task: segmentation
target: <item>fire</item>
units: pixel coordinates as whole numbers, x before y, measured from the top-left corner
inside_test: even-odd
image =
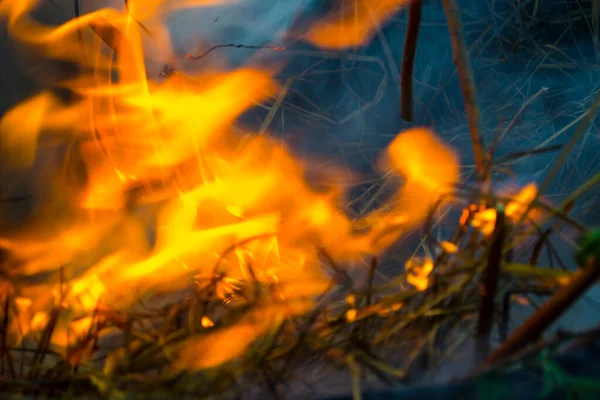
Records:
[[[429,286],[429,277],[434,268],[434,261],[427,257],[423,259],[417,257],[413,257],[407,261],[405,265],[407,282],[417,289],[419,291],[425,291]]]
[[[205,316],[204,315],[201,319],[201,325],[205,328],[209,328],[214,326],[214,322],[209,318]]]
[[[341,49],[356,46],[364,45],[370,41],[381,24],[385,22],[395,14],[398,10],[407,5],[410,4],[411,0],[363,0],[351,3],[349,9],[342,8],[341,12],[341,16],[332,17],[323,21],[320,21],[311,27],[306,35],[306,40],[311,43],[321,48],[332,49]]]
[[[277,287],[278,296],[235,326],[210,332],[209,337],[192,338],[180,349],[180,368],[208,368],[238,355],[254,338],[287,317],[309,311],[315,298],[331,285],[321,266],[322,250],[341,265],[383,252],[405,232],[421,223],[440,196],[450,195],[459,178],[459,157],[427,128],[416,128],[400,133],[387,149],[382,167],[403,182],[391,203],[357,221],[349,218],[343,207],[346,188],[339,184],[317,191],[304,179],[305,166],[280,142],[266,135],[241,134],[233,128],[238,117],[258,102],[273,98],[278,86],[271,71],[243,68],[231,71],[204,71],[193,76],[180,72],[160,81],[149,80],[146,68],[147,41],[140,20],[158,31],[167,29],[162,23],[171,10],[215,3],[207,0],[167,1],[129,1],[127,10],[101,9],[56,27],[44,26],[27,16],[36,5],[36,0],[11,0],[0,3],[0,15],[8,18],[11,35],[54,59],[71,61],[81,66],[80,76],[57,84],[77,94],[77,99],[66,103],[48,90],[14,107],[0,122],[4,153],[14,168],[27,168],[40,155],[39,140],[49,135],[73,146],[79,162],[64,165],[71,172],[86,170],[82,179],[58,176],[51,182],[53,194],[35,220],[17,233],[0,239],[0,243],[18,262],[14,272],[24,278],[48,276],[41,284],[19,287],[19,309],[31,331],[38,331],[49,321],[50,310],[59,306],[72,318],[53,339],[56,346],[69,347],[69,338],[82,336],[93,324],[92,316],[96,310],[130,310],[140,298],[189,287],[193,276],[198,287],[214,282],[218,296],[226,301],[249,280]],[[384,1],[370,11],[377,22],[383,20],[408,1]],[[366,40],[372,29],[366,25],[346,37],[355,42]],[[317,24],[308,36],[323,48],[332,45],[316,39],[329,29]],[[200,322],[206,328],[215,323],[206,316]]]
[[[506,204],[504,210],[505,216],[514,223],[518,222],[522,217],[531,203],[535,198],[537,194],[537,188],[534,184],[530,184],[525,187],[511,199]],[[493,232],[496,219],[496,210],[492,208],[476,211],[471,221],[471,225],[480,231],[484,236],[490,236]],[[529,217],[534,219],[540,216],[539,211],[535,210],[530,213]],[[466,216],[461,219],[462,224],[463,223]]]

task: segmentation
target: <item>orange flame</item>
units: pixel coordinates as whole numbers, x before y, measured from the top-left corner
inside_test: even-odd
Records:
[[[407,261],[405,266],[406,272],[406,279],[408,283],[415,287],[418,291],[422,291],[426,290],[429,286],[429,276],[433,270],[434,266],[433,260],[429,258],[422,259],[414,257]]]
[[[533,183],[526,186],[509,201],[507,203],[504,208],[505,216],[514,223],[518,222],[526,211],[530,204],[535,198],[537,194],[537,188]],[[493,232],[496,219],[496,209],[488,208],[474,213],[471,224],[474,228],[478,229],[484,236],[490,236]],[[529,217],[535,219],[540,218],[540,213],[536,210],[529,213]]]
[[[132,18],[147,20],[159,27],[167,12],[177,8],[210,4],[204,0],[171,1],[129,1],[128,10],[105,9],[87,14],[58,27],[43,26],[27,16],[36,4],[35,0],[11,0],[0,3],[0,15],[8,17],[10,33],[27,44],[40,47],[51,58],[73,61],[84,67],[78,79],[58,83],[76,93],[80,99],[66,104],[49,92],[43,92],[12,109],[0,122],[3,150],[14,167],[29,167],[40,152],[38,141],[48,134],[67,142],[74,139],[79,164],[64,166],[76,172],[84,168],[86,176],[78,180],[55,177],[56,198],[49,199],[36,221],[17,234],[0,239],[0,244],[19,260],[18,273],[26,277],[49,274],[45,283],[23,288],[20,304],[33,332],[48,323],[50,308],[61,304],[76,319],[52,337],[55,344],[68,347],[70,334],[80,335],[92,325],[91,313],[100,307],[127,310],[141,297],[187,287],[194,276],[199,284],[217,274],[226,275],[217,286],[217,294],[225,300],[245,281],[252,279],[279,286],[277,299],[237,325],[210,333],[209,337],[193,338],[183,346],[178,365],[182,368],[207,368],[236,357],[255,338],[283,318],[308,311],[314,298],[325,291],[330,281],[320,268],[320,249],[324,249],[337,263],[351,262],[384,251],[405,232],[421,223],[440,196],[450,194],[459,177],[458,157],[427,128],[415,128],[399,134],[389,146],[382,166],[393,176],[402,177],[403,184],[391,203],[357,221],[350,220],[343,206],[345,188],[338,184],[317,192],[305,179],[303,162],[293,157],[285,146],[266,135],[238,135],[232,128],[237,118],[255,103],[270,98],[278,86],[268,71],[245,68],[232,71],[206,71],[198,75],[174,74],[161,82],[148,80],[142,28]],[[407,1],[385,1],[372,10],[378,22]],[[353,41],[365,40],[368,29],[362,28],[349,36]],[[214,323],[207,316],[202,323],[206,328]],[[60,197],[60,192],[76,193],[71,198]],[[225,332],[241,340],[223,339]],[[149,241],[148,232],[155,232],[156,241]]]
[[[341,12],[341,16],[332,17],[323,21],[318,22],[310,28],[305,37],[307,41],[321,48],[332,49],[341,49],[356,46],[362,46],[370,41],[381,24],[385,22],[404,6],[410,4],[411,0],[363,0],[353,2],[349,10],[342,8]]]

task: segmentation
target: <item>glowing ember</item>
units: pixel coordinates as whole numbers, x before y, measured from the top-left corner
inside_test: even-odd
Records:
[[[429,277],[434,267],[433,261],[429,258],[422,259],[417,257],[413,257],[407,261],[405,265],[406,273],[406,279],[408,283],[415,287],[418,291],[422,291],[426,290],[429,286]]]
[[[518,222],[526,211],[529,205],[535,198],[537,194],[537,189],[535,185],[531,184],[526,186],[507,203],[504,209],[505,215],[508,219],[514,223]],[[492,235],[496,219],[496,210],[491,208],[478,211],[475,213],[471,222],[472,226],[480,231],[486,236]],[[530,213],[529,217],[535,219],[540,212],[536,211]]]
[[[405,305],[401,303],[395,303],[391,306],[380,310],[378,310],[378,315],[383,316],[381,317],[386,317],[395,312],[399,311]]]
[[[345,316],[347,321],[351,323],[355,321],[357,316],[357,310],[355,309],[350,309],[346,312]]]
[[[449,254],[454,254],[458,252],[458,248],[457,245],[451,242],[446,241],[442,241],[440,244],[441,249],[446,253]]]
[[[355,307],[356,305],[356,297],[353,295],[348,295],[346,298],[346,304],[350,307]]]
[[[529,306],[530,304],[528,298],[520,295],[513,294],[510,299],[515,302],[522,306]]]

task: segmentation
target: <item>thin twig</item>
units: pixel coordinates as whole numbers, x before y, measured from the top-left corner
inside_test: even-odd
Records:
[[[559,205],[558,209],[561,210],[565,208],[570,204],[573,204],[573,202],[586,192],[600,184],[600,172],[598,172],[586,182],[573,192]]]
[[[12,197],[0,199],[0,203],[1,203],[20,202],[32,199],[32,196],[25,196],[21,197]]]
[[[74,0],[73,4],[75,20],[80,18],[80,7],[79,0]],[[83,51],[83,35],[81,29],[77,29],[77,36],[79,43]]]
[[[547,93],[548,89],[547,87],[542,87],[539,91],[525,101],[520,108],[508,125],[506,127],[494,140],[489,151],[492,158],[499,143],[501,143],[504,138],[508,133],[515,125],[522,115],[527,107],[541,95]]]
[[[500,332],[500,337],[502,341],[506,340],[508,336],[510,320],[510,312],[512,296],[518,294],[533,294],[539,296],[549,296],[553,294],[552,290],[547,289],[531,288],[533,289],[519,290],[510,290],[505,293],[503,298],[502,307],[502,312],[499,330]]]
[[[413,121],[413,74],[416,48],[420,26],[423,4],[423,0],[417,0],[410,3],[409,16],[404,46],[401,77],[401,94],[402,118],[408,121]]]
[[[532,253],[529,260],[529,264],[536,267],[543,245],[547,242],[550,235],[553,231],[553,229],[549,228],[542,233],[536,242],[533,248]]]
[[[505,223],[505,215],[503,209],[497,209],[493,240],[488,258],[488,264],[484,273],[477,329],[478,341],[477,352],[478,359],[482,359],[488,355],[489,351],[489,337],[492,330],[494,315],[495,315],[494,302],[497,292],[500,275],[500,268],[505,237],[506,228]]]
[[[597,109],[600,107],[600,91],[598,91],[592,104],[583,117],[575,132],[567,144],[563,149],[556,162],[555,162],[543,181],[540,185],[535,199],[530,203],[518,222],[517,225],[521,225],[528,215],[539,198],[550,186],[566,160],[572,151],[576,144],[581,138],[592,121],[596,114]]]
[[[185,59],[192,60],[197,60],[207,56],[207,55],[215,50],[223,48],[249,49],[256,50],[265,49],[269,49],[277,51],[285,50],[285,47],[276,47],[265,45],[250,45],[230,43],[228,44],[222,44],[216,45],[210,48],[204,52],[198,55],[194,55],[188,54]]]
[[[2,324],[2,347],[1,372],[4,376],[4,361],[6,356],[6,360],[10,374],[13,379],[16,377],[11,355],[10,350],[8,344],[8,330],[9,320],[10,304],[11,296],[6,295],[5,299],[4,310],[4,316]]]
[[[378,265],[378,261],[377,257],[373,257],[371,263],[370,263],[367,287],[366,300],[366,306],[370,306],[372,301],[373,282],[375,273]]]
[[[529,150],[518,151],[510,153],[495,160],[494,163],[496,165],[512,163],[523,161],[523,158],[529,157],[535,155],[556,151],[561,149],[563,145],[551,145],[551,146]]]
[[[480,179],[484,179],[484,143],[480,131],[480,115],[476,100],[476,95],[475,86],[470,64],[468,51],[462,33],[462,26],[460,16],[460,11],[456,0],[442,0],[442,2],[450,34],[450,38],[452,46],[454,62],[456,66],[462,90],[474,155],[476,171]]]

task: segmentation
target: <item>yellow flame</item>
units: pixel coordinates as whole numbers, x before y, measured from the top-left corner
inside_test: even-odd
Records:
[[[346,311],[345,316],[346,320],[350,323],[354,322],[356,319],[358,311],[356,311],[358,310],[353,308]]]
[[[530,204],[535,198],[537,194],[537,187],[533,184],[529,184],[520,190],[506,205],[504,211],[506,218],[510,221],[514,223],[518,222],[526,211]],[[496,209],[489,208],[475,212],[471,221],[471,225],[480,231],[484,236],[489,236],[493,233],[497,215]],[[529,217],[535,220],[541,217],[539,210],[533,210],[529,212]]]
[[[77,94],[79,99],[66,103],[50,92],[42,92],[11,109],[0,121],[3,155],[15,168],[30,166],[40,151],[39,140],[49,135],[64,143],[73,143],[74,161],[64,166],[72,178],[57,176],[47,183],[53,187],[35,221],[10,237],[0,238],[0,244],[21,262],[19,273],[27,277],[47,273],[55,278],[26,290],[20,305],[32,332],[41,330],[49,320],[50,309],[61,304],[75,317],[63,322],[52,339],[56,345],[65,346],[92,326],[91,314],[98,308],[127,310],[140,298],[189,286],[192,276],[200,287],[214,281],[216,294],[226,302],[250,279],[275,287],[272,303],[267,303],[238,324],[190,340],[180,347],[179,368],[208,368],[238,356],[255,338],[285,318],[309,311],[315,298],[329,288],[330,280],[321,268],[321,248],[340,265],[383,252],[405,232],[420,224],[441,197],[450,195],[459,178],[458,155],[427,128],[414,128],[400,133],[387,148],[382,165],[388,175],[402,179],[402,185],[389,204],[357,221],[350,219],[343,205],[347,187],[335,184],[318,191],[305,180],[305,165],[280,142],[266,135],[239,135],[233,127],[239,116],[258,102],[270,99],[278,88],[271,71],[243,67],[232,71],[207,70],[194,75],[180,72],[158,82],[147,78],[144,32],[137,20],[147,22],[156,30],[166,29],[163,20],[175,9],[216,3],[208,0],[167,1],[153,0],[128,1],[128,10],[104,9],[87,14],[57,27],[43,25],[28,16],[37,4],[36,0],[8,0],[0,3],[0,16],[7,18],[10,34],[54,59],[71,61],[83,67],[78,77],[59,84]],[[308,38],[324,48],[363,43],[374,31],[374,25],[382,22],[408,1],[365,2],[356,25],[319,23],[310,32]],[[422,291],[430,271],[425,263],[411,283]],[[346,33],[338,43],[326,42],[340,29]],[[213,326],[207,316],[200,321],[202,326]],[[55,279],[59,271],[65,282],[60,286]],[[151,244],[148,230],[156,235]]]
[[[207,316],[203,316],[201,319],[201,323],[202,327],[207,328],[213,327],[214,326],[214,322],[208,317]]]

